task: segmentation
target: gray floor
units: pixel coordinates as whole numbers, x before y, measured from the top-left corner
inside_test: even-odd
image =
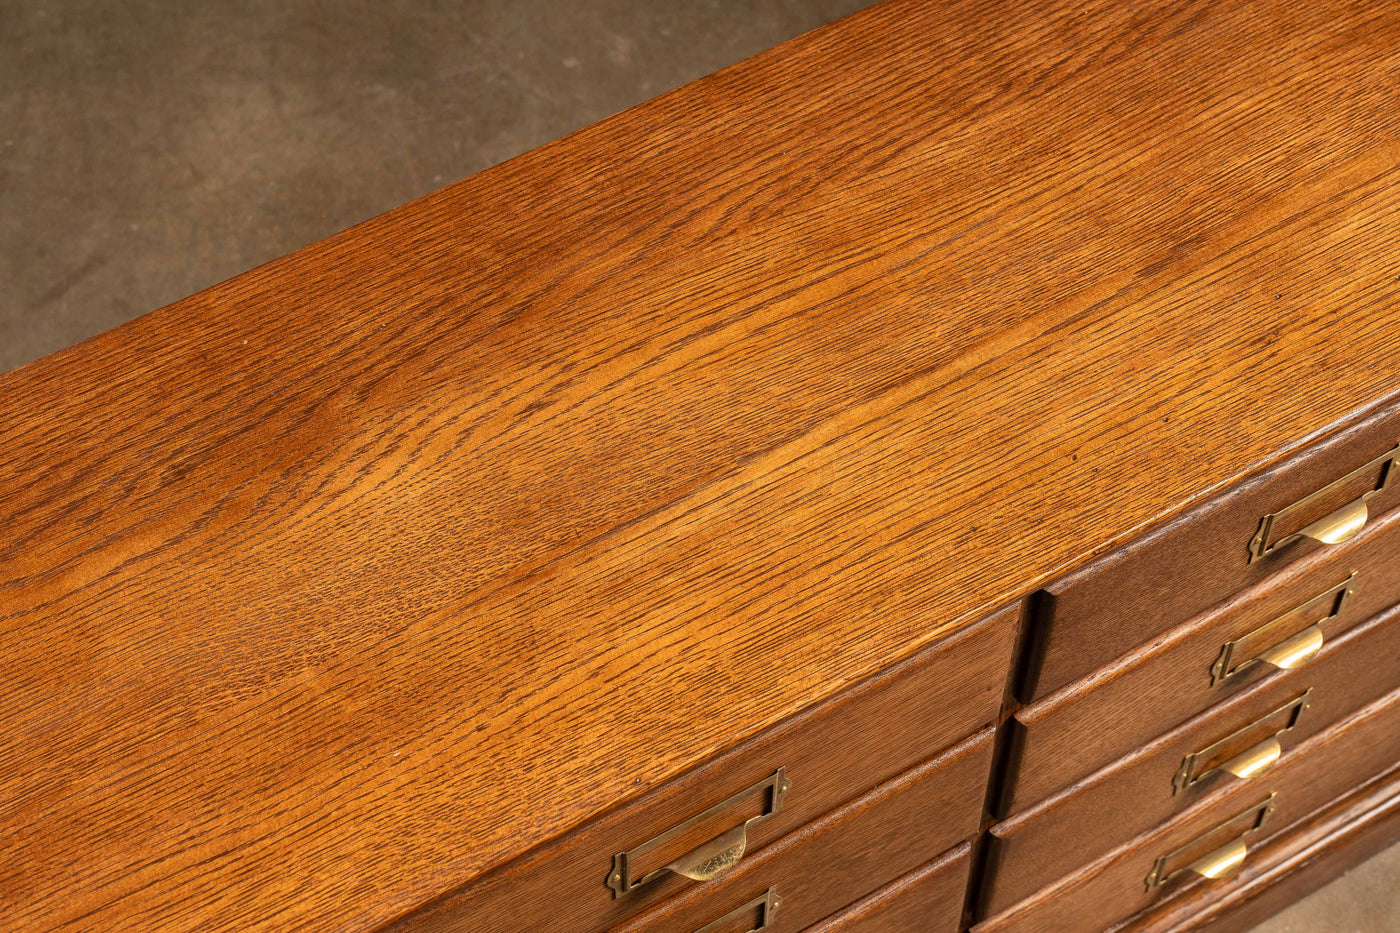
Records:
[[[257,0],[219,3],[0,0],[0,373],[181,297],[867,5],[866,0],[463,0],[456,2]]]
[[[1395,933],[1400,930],[1400,845],[1395,845],[1255,928],[1251,933]]]
[[[0,1],[0,372],[9,370],[756,52],[867,4],[864,0],[467,0],[456,2],[258,0],[236,3]],[[1399,846],[1259,928],[1257,933],[1390,933],[1400,929]]]

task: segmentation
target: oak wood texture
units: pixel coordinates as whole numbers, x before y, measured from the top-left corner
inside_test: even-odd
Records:
[[[781,765],[792,785],[780,813],[750,828],[747,859],[761,852],[766,844],[893,778],[993,723],[1002,695],[1018,612],[1015,606],[967,628],[812,709],[598,819],[394,925],[394,931],[457,930],[487,933],[519,929],[522,904],[549,903],[551,922],[563,930],[582,931],[606,929],[696,883],[672,874],[616,899],[605,885],[614,852],[626,851],[768,777]],[[748,800],[710,834],[728,829],[759,811]],[[981,795],[987,768],[982,767],[974,794]]]
[[[1297,744],[1400,686],[1400,607],[1367,621],[1326,646],[1312,664],[1283,674],[1205,712],[1031,808],[995,825],[990,831],[991,857],[981,896],[983,915],[995,914],[1140,833],[1240,779],[1220,771],[1178,791],[1172,781],[1186,757],[1262,719],[1309,690],[1306,707],[1293,727],[1278,737],[1286,758]],[[1268,773],[1252,778],[1257,783],[1267,783]]]
[[[1237,876],[1219,884],[1197,887],[1135,917],[1114,933],[1180,933],[1208,930],[1212,933],[1245,933],[1267,918],[1375,854],[1400,840],[1400,768],[1393,770],[1340,799],[1261,845]]]
[[[994,734],[989,728],[948,752],[918,766],[745,859],[725,877],[688,888],[652,909],[614,928],[615,933],[692,933],[775,886],[782,899],[781,927],[798,931],[831,915],[926,862],[978,832]]]
[[[959,933],[970,860],[970,847],[965,843],[903,876],[838,913],[807,929],[804,933]]]
[[[1213,685],[1211,671],[1224,645],[1310,604],[1310,612],[1292,615],[1263,648],[1311,626],[1334,608],[1317,604],[1316,598],[1351,578],[1354,591],[1334,617],[1321,624],[1325,639],[1333,639],[1365,619],[1400,602],[1400,512],[1392,512],[1347,543],[1314,551],[1202,616],[1176,628],[1100,671],[1015,713],[1014,787],[1003,798],[1004,813],[1013,813],[1047,797],[1213,705],[1262,681],[1279,677],[1283,672],[1262,663],[1241,669],[1234,676]],[[1400,686],[1399,672],[1392,686]]]
[[[1145,8],[1108,1],[897,3],[872,9],[459,183],[106,334],[0,377],[0,628],[6,660],[0,685],[0,915],[9,929],[369,930],[406,915],[692,768],[1316,440],[1396,391],[1400,185],[1400,13],[1392,4],[1269,4],[1255,0]]]
[[[1039,654],[1020,689],[1025,703],[1062,688],[1236,592],[1263,581],[1293,561],[1326,547],[1303,538],[1250,564],[1248,547],[1263,516],[1292,504],[1391,450],[1400,442],[1400,406],[1391,406],[1331,437],[1290,460],[1260,474],[1089,565],[1047,586],[1037,601],[1036,638]],[[1393,483],[1368,501],[1371,520],[1400,504],[1400,484]]]
[[[1259,843],[1376,776],[1391,770],[1400,759],[1400,693],[1398,689],[1300,745],[1264,779],[1227,786],[1196,806],[1105,854],[1099,859],[975,927],[976,933],[1075,933],[1106,928],[1155,904],[1207,883],[1194,876],[1185,876],[1147,893],[1144,882],[1158,857],[1175,852],[1276,792],[1273,813],[1264,826],[1246,838],[1247,843]]]

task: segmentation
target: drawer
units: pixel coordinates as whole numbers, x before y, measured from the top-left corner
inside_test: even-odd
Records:
[[[1083,781],[991,828],[989,869],[984,887],[984,913],[996,913],[1132,837],[1199,802],[1205,796],[1238,779],[1225,765],[1258,782],[1266,779],[1269,760],[1285,761],[1297,744],[1400,686],[1400,607],[1373,618],[1325,646],[1312,665],[1286,672],[1198,716]]]
[[[699,883],[667,870],[621,894],[608,886],[623,855],[633,880],[647,876],[707,842],[746,825],[743,860],[749,860],[770,842],[850,801],[993,723],[1002,701],[1019,607],[1012,606],[943,639],[894,666],[789,719],[699,767],[595,819],[553,843],[541,847],[391,927],[396,930],[460,930],[484,933],[519,930],[521,904],[548,904],[555,927],[581,933],[604,930]],[[773,780],[779,769],[789,788],[774,807]],[[650,775],[638,774],[638,784],[651,782]],[[528,805],[528,794],[522,789],[522,806]]]
[[[1345,545],[1301,558],[1268,580],[1134,652],[1101,673],[1018,711],[1013,720],[1016,732],[1013,753],[1016,777],[999,810],[1006,814],[1030,806],[1226,698],[1278,674],[1280,665],[1305,664],[1312,650],[1360,622],[1400,601],[1400,511],[1372,525]]]
[[[813,823],[796,830],[739,865],[721,879],[693,887],[616,928],[615,933],[726,933],[752,931],[777,906],[783,929],[800,930],[826,918],[921,865],[978,831],[990,765],[994,730],[988,729],[943,755],[921,765]]]
[[[1380,774],[1256,846],[1251,846],[1244,864],[1236,875],[1180,893],[1134,915],[1126,924],[1113,926],[1113,933],[1185,933],[1202,930],[1211,933],[1249,933],[1283,909],[1400,841],[1400,766]],[[1379,927],[1365,922],[1360,926],[1330,926],[1315,928],[1317,933],[1378,933]],[[1395,913],[1374,915],[1377,923],[1389,923],[1389,933],[1393,933]],[[1289,933],[1313,933],[1293,926]]]
[[[1205,881],[1187,866],[1224,873],[1239,865],[1242,853],[1368,780],[1394,767],[1400,759],[1400,691],[1396,691],[1303,743],[1264,780],[1229,784],[1197,806],[1112,851],[1091,864],[975,927],[976,933],[1080,933],[1105,927]]]
[[[1293,533],[1329,515],[1340,518],[1334,533],[1344,533],[1347,519],[1361,518],[1356,503],[1363,501],[1372,519],[1400,504],[1400,482],[1377,488],[1397,477],[1386,459],[1400,440],[1400,403],[1393,402],[1274,468],[1250,478],[1229,491],[1118,550],[1044,588],[1035,601],[1034,628],[1036,650],[1016,691],[1026,703],[1067,685],[1235,593],[1260,582],[1293,561],[1327,546]]]
[[[813,927],[809,927],[804,933],[959,933],[970,865],[970,846],[965,843],[933,861],[898,879]]]

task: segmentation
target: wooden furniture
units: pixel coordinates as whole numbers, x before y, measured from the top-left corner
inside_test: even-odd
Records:
[[[0,378],[0,604],[5,654],[0,709],[0,928],[38,930],[900,931],[1239,930],[1400,836],[1400,325],[1400,8],[1393,4],[894,3],[849,18]]]

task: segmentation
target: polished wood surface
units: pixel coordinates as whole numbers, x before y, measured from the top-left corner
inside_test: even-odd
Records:
[[[974,835],[978,828],[992,748],[992,730],[986,730],[950,751],[916,767],[744,860],[729,874],[716,881],[690,887],[668,901],[614,929],[613,933],[692,933],[774,886],[782,898],[781,917],[783,927],[798,931],[836,913]],[[465,932],[477,929],[468,923],[457,928]]]
[[[1262,719],[1277,727],[1280,719],[1269,715],[1307,693],[1307,705],[1292,728],[1278,736],[1283,761],[1301,742],[1394,689],[1400,681],[1400,610],[1399,606],[1365,623],[1326,646],[1311,665],[1284,673],[1214,707],[1031,808],[995,825],[990,831],[991,865],[982,893],[982,914],[996,914],[1046,885],[1240,779],[1219,771],[1182,790],[1173,782],[1186,757]],[[1251,779],[1267,783],[1267,772]]]
[[[808,929],[802,933],[959,933],[970,858],[970,846],[964,844],[900,878],[835,915]]]
[[[611,854],[628,850],[770,775],[781,765],[792,785],[779,813],[748,830],[749,853],[758,854],[768,844],[993,724],[1000,703],[1018,611],[1014,606],[968,628],[690,772],[542,847],[393,925],[395,932],[464,929],[477,933],[498,933],[520,929],[520,904],[550,903],[550,922],[573,933],[608,928],[694,885],[673,874],[617,898],[602,883],[612,869]],[[757,812],[753,799],[745,799],[737,813],[729,813],[692,843],[702,842]],[[986,763],[967,765],[976,776],[974,812],[960,814],[975,827],[987,770]],[[948,787],[954,798],[966,800],[969,787]]]
[[[6,660],[0,685],[0,923],[12,929],[372,929],[414,910],[690,769],[1311,442],[1396,390],[1400,166],[1400,12],[1388,4],[1267,4],[1257,0],[1152,8],[1102,1],[911,3],[897,0],[803,38],[0,378],[0,621]]]
[[[1016,712],[1018,731],[1014,790],[1003,799],[1007,814],[1033,804],[1173,728],[1198,713],[1263,681],[1281,677],[1284,672],[1265,664],[1255,664],[1216,684],[1211,671],[1225,644],[1281,619],[1280,631],[1270,630],[1265,648],[1316,624],[1335,609],[1337,613],[1321,623],[1325,643],[1374,615],[1400,602],[1400,512],[1387,514],[1349,542],[1316,551],[1278,571],[1263,582],[1091,676]],[[1337,606],[1337,599],[1318,600],[1350,579],[1353,593]],[[1395,674],[1389,686],[1400,686],[1399,673]],[[1255,656],[1247,651],[1241,661]]]
[[[1036,654],[1020,688],[1026,702],[1058,690],[1235,593],[1266,580],[1294,561],[1311,556],[1327,547],[1315,541],[1299,540],[1251,563],[1248,547],[1264,516],[1304,499],[1395,448],[1400,441],[1400,404],[1381,410],[1292,459],[1258,475],[1120,549],[1048,585],[1037,601]],[[1392,483],[1367,501],[1370,522],[1400,505],[1400,483]],[[1344,483],[1342,490],[1350,496],[1357,493]]]
[[[1393,843],[1400,834],[1400,767],[1367,783],[1258,847],[1236,877],[1208,886],[1200,886],[1147,911],[1115,933],[1187,933],[1192,930],[1213,933],[1246,933],[1265,919]]]
[[[1262,780],[1232,784],[1193,808],[1118,847],[1097,860],[975,927],[975,933],[1076,933],[1107,928],[1161,902],[1209,883],[1190,873],[1147,891],[1144,883],[1158,858],[1171,854],[1216,831],[1228,821],[1262,803],[1271,793],[1276,794],[1271,815],[1261,828],[1243,838],[1257,845],[1376,776],[1391,770],[1400,759],[1400,690],[1395,691],[1305,742]]]

